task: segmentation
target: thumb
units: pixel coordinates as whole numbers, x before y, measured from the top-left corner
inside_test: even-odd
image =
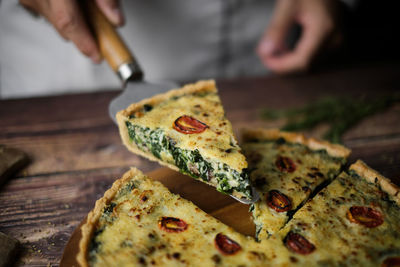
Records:
[[[286,48],[285,42],[287,34],[295,19],[295,2],[291,0],[278,0],[274,11],[272,19],[264,35],[260,41],[257,49],[258,55],[262,58],[273,56],[284,51]]]
[[[121,8],[120,1],[118,0],[96,0],[97,5],[102,12],[107,18],[110,22],[116,26],[122,26],[124,23],[124,17]]]

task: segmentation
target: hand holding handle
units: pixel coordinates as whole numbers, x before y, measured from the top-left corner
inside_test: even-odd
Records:
[[[86,0],[84,6],[88,19],[98,43],[102,55],[106,60],[114,72],[116,72],[123,82],[125,83],[129,80],[141,80],[143,77],[143,73],[135,58],[132,53],[131,53],[122,39],[116,31],[114,27],[107,19],[99,9],[93,0]]]

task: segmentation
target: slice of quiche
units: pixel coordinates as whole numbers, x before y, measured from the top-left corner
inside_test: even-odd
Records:
[[[247,163],[233,134],[231,123],[226,118],[214,81],[200,81],[194,84],[187,85],[180,89],[172,90],[164,94],[160,94],[131,105],[126,109],[118,112],[117,119],[121,137],[124,144],[130,151],[191,176],[217,188],[221,192],[232,195],[239,198],[248,200],[252,198],[252,193],[247,171]]]
[[[243,236],[204,212],[190,202],[170,192],[161,183],[154,181],[142,174],[139,170],[132,168],[107,191],[102,198],[97,201],[95,207],[88,215],[86,223],[82,227],[82,236],[79,246],[80,250],[77,259],[80,266],[240,266],[268,266],[268,262],[277,255],[272,245],[276,243],[281,250],[287,250],[283,245],[280,239],[275,239],[278,242],[265,244],[256,242],[253,238]]]
[[[301,134],[284,132],[274,129],[270,130],[262,129],[248,129],[243,131],[243,150],[249,162],[250,176],[253,184],[262,196],[251,208],[257,230],[257,237],[261,240],[276,232],[283,227],[297,209],[317,190],[331,181],[340,171],[351,151],[342,146],[316,140],[312,138],[306,138]]]
[[[294,215],[292,220],[280,231],[282,239],[286,246],[292,253],[293,261],[300,266],[312,265],[325,266],[400,266],[400,189],[360,160],[350,166],[350,170],[346,173],[342,173],[329,185],[318,193],[313,199],[308,202]]]

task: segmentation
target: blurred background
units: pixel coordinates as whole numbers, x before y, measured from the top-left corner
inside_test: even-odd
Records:
[[[277,12],[278,1],[258,0],[245,1],[233,0],[181,1],[177,0],[166,2],[161,0],[147,1],[121,1],[122,10],[125,15],[125,24],[120,31],[128,46],[136,56],[145,73],[146,79],[155,81],[160,80],[191,81],[206,78],[225,78],[267,75],[274,72],[274,68],[263,62],[256,50],[265,32],[273,24],[273,14]],[[2,1],[0,3],[0,95],[2,99],[113,89],[120,89],[120,82],[104,62],[98,65],[94,64],[79,52],[72,42],[68,42],[61,37],[55,24],[46,12],[36,6],[36,10],[28,5],[23,6],[16,0]],[[371,0],[355,0],[335,1],[335,9],[334,22],[336,31],[341,33],[340,44],[332,48],[322,47],[320,53],[307,63],[307,69],[316,72],[331,68],[368,65],[386,62],[398,62],[399,54],[398,24],[396,3],[392,1],[378,4]],[[294,48],[301,37],[301,27],[294,27],[287,34],[285,42],[290,49]]]

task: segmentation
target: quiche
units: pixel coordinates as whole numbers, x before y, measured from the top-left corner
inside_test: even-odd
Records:
[[[97,201],[95,207],[88,215],[86,223],[81,227],[82,235],[79,245],[80,249],[77,259],[80,266],[241,266],[265,266],[275,258],[277,249],[287,250],[278,238],[268,243],[259,243],[250,237],[245,237],[201,210],[192,203],[170,192],[161,183],[154,181],[142,174],[139,170],[133,168],[120,179],[114,182],[111,188],[105,192],[104,197]]]
[[[120,133],[124,145],[131,151],[152,160],[188,175],[215,187],[218,191],[235,196],[240,199],[247,200],[252,199],[252,192],[247,170],[247,162],[233,134],[231,123],[227,119],[216,88],[214,81],[200,81],[194,84],[187,85],[180,89],[172,90],[164,94],[160,94],[133,104],[116,114]]]
[[[88,215],[86,222],[81,228],[82,236],[76,261],[82,266],[242,266],[398,266],[400,262],[400,190],[387,179],[365,165],[361,160],[352,165],[347,173],[342,173],[298,210],[283,228],[268,238],[257,242],[254,238],[244,236],[202,211],[192,203],[170,192],[161,183],[151,180],[134,167],[115,183],[96,203],[95,207]]]
[[[305,137],[301,134],[284,132],[274,129],[270,130],[262,129],[244,129],[243,134],[243,141],[242,148],[249,162],[250,176],[253,184],[260,193],[261,197],[251,208],[257,231],[257,236],[260,240],[268,237],[283,227],[297,209],[307,201],[313,193],[328,183],[340,173],[341,169],[350,153],[350,150],[342,146]]]
[[[336,179],[302,207],[293,217],[293,218],[279,233],[286,247],[292,252],[293,262],[301,266],[308,264],[320,266],[400,266],[400,189],[389,181],[389,180],[370,168],[359,159],[355,164],[351,165],[347,173],[342,173]]]

